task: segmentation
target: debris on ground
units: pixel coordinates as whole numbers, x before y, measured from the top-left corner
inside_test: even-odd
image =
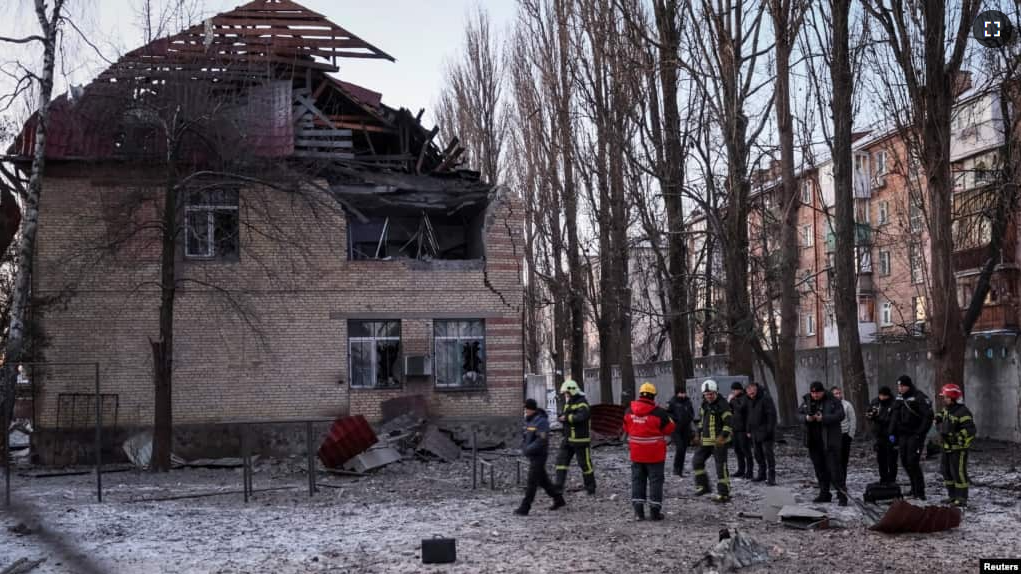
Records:
[[[769,561],[769,550],[760,543],[736,530],[731,534],[729,530],[725,529],[719,533],[721,540],[699,560],[691,567],[695,572],[703,574],[714,574],[733,571],[746,567],[764,563]]]
[[[461,449],[445,433],[441,432],[437,426],[433,425],[428,425],[418,445],[418,450],[432,454],[447,462],[452,462],[458,460],[461,455]]]
[[[591,430],[593,447],[607,443],[612,443],[620,441],[623,431],[623,420],[626,410],[623,405],[603,404],[598,404],[591,407]]]
[[[8,531],[19,536],[23,536],[30,535],[35,533],[35,529],[29,526],[23,522],[19,522],[19,523],[15,525],[8,528]]]
[[[30,560],[26,558],[20,558],[13,563],[2,570],[0,574],[26,574],[46,561],[46,559]]]
[[[366,451],[377,442],[377,436],[362,414],[338,418],[334,423],[319,449],[318,456],[326,468],[338,468],[343,467],[345,463],[357,455]]]
[[[876,531],[887,533],[927,533],[938,532],[958,527],[961,522],[962,513],[958,508],[947,506],[930,506],[918,507],[899,498],[893,502],[890,507],[878,522],[870,528]]]
[[[781,508],[778,515],[782,524],[787,527],[806,530],[826,529],[830,526],[827,514],[808,507],[793,505],[788,505]]]
[[[153,447],[153,432],[146,430],[131,436],[123,443],[122,448],[128,458],[135,467],[145,470],[149,468],[151,462]],[[176,468],[188,467],[195,468],[235,468],[243,466],[243,460],[239,457],[206,458],[187,460],[171,452],[171,467]],[[251,458],[253,463],[257,460],[258,456],[256,455]]]
[[[761,506],[761,513],[764,520],[771,522],[777,522],[779,519],[779,512],[785,506],[792,506],[797,503],[793,494],[789,489],[781,487],[774,486],[772,487],[766,487],[764,491],[764,500]]]
[[[352,471],[362,473],[385,466],[394,462],[401,460],[401,454],[395,449],[388,447],[372,449],[357,455],[344,464],[344,469]]]

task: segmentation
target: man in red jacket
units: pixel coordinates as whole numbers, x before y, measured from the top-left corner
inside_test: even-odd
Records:
[[[675,430],[675,424],[666,411],[655,404],[656,388],[650,382],[644,382],[639,389],[639,399],[632,402],[624,417],[623,428],[629,439],[630,456],[632,463],[632,501],[637,520],[645,520],[645,503],[649,503],[652,520],[663,520],[662,508],[664,473],[664,465],[667,449],[666,438]],[[647,485],[649,497],[647,501]]]

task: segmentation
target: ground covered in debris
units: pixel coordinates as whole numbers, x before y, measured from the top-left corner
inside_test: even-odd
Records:
[[[741,570],[748,572],[886,572],[977,572],[979,558],[1021,557],[1019,448],[1015,445],[983,443],[972,457],[973,500],[959,529],[935,534],[886,535],[867,531],[858,508],[810,504],[814,493],[807,453],[795,440],[779,447],[779,485],[791,488],[798,501],[826,511],[847,527],[805,532],[738,516],[739,512],[758,513],[763,500],[761,483],[734,479],[734,501],[722,506],[692,495],[691,477],[667,477],[666,521],[635,523],[628,506],[630,473],[626,447],[609,445],[594,450],[599,492],[591,498],[580,490],[580,474],[572,468],[567,509],[547,512],[548,499],[541,494],[531,517],[512,516],[522,493],[515,485],[515,458],[511,451],[482,453],[495,462],[497,489],[471,489],[470,454],[453,463],[407,460],[387,466],[366,477],[322,475],[320,491],[310,499],[301,460],[259,461],[254,476],[255,497],[248,505],[242,501],[240,469],[181,469],[161,476],[133,471],[105,475],[105,502],[96,504],[93,476],[30,478],[15,473],[13,499],[21,505],[0,515],[0,571],[19,559],[44,560],[32,573],[87,572],[83,559],[104,573],[182,572],[221,573],[262,572],[618,572],[637,567],[647,572],[686,571],[716,542],[720,528],[735,528],[769,549],[770,562]],[[434,536],[457,538],[458,561],[453,565],[427,566],[420,563],[420,540]],[[857,496],[874,477],[872,452],[856,444],[848,486]],[[937,457],[924,462],[931,500],[942,497]],[[226,491],[219,496],[157,501],[146,499]]]

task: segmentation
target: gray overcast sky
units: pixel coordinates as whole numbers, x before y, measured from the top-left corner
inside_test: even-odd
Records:
[[[516,0],[296,0],[301,4],[327,18],[395,57],[397,61],[350,59],[337,60],[340,71],[336,76],[382,93],[384,102],[391,107],[424,108],[429,119],[441,88],[445,61],[454,56],[461,45],[466,18],[480,2],[489,12],[496,32],[503,32],[513,22]],[[143,41],[137,17],[140,0],[67,0],[76,18],[108,59],[115,60],[118,54],[138,47]],[[28,0],[0,0],[0,9],[5,15],[0,22],[0,36],[22,36],[36,33],[38,28]],[[89,47],[77,46],[68,61],[86,59],[86,63],[64,72],[70,83],[85,84],[107,65]],[[200,0],[202,18],[230,10],[247,2],[243,0]],[[0,61],[10,61],[14,52],[0,44]],[[61,91],[65,89],[62,81],[57,89]]]

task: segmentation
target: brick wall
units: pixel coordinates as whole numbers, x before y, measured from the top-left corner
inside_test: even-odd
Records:
[[[518,414],[522,395],[521,274],[523,212],[520,198],[502,189],[486,214],[486,262],[347,261],[346,218],[334,202],[311,191],[295,194],[247,188],[241,192],[241,253],[235,263],[184,261],[179,266],[181,284],[176,296],[173,398],[175,424],[199,424],[254,419],[286,420],[353,413],[377,420],[381,401],[403,394],[424,393],[436,416],[485,418]],[[48,343],[43,352],[46,361],[99,361],[103,391],[119,394],[118,425],[151,425],[153,410],[151,340],[158,336],[158,234],[145,230],[123,240],[116,251],[101,247],[127,225],[158,221],[159,181],[145,182],[146,172],[97,166],[55,165],[49,171],[42,199],[34,292],[45,299],[72,288],[69,299],[36,311]],[[486,389],[466,392],[434,390],[431,378],[411,379],[399,390],[353,390],[349,388],[347,330],[349,318],[402,319],[402,354],[432,354],[432,317],[486,320]],[[38,426],[54,426],[59,392],[89,392],[89,379],[51,376],[40,382]],[[138,192],[151,200],[128,216],[110,207],[112,199]]]

